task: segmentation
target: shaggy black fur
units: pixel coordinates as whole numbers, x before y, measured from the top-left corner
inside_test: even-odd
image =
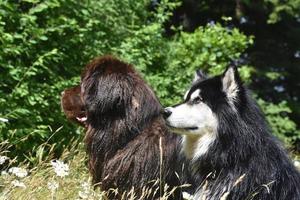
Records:
[[[92,175],[94,184],[99,184],[102,190],[108,190],[112,188],[118,188],[119,193],[130,190],[133,186],[137,195],[141,195],[143,186],[152,187],[154,183],[153,182],[161,177],[162,184],[167,183],[172,189],[172,187],[181,185],[175,173],[175,168],[181,168],[177,165],[178,153],[177,147],[180,140],[177,136],[169,133],[166,127],[165,123],[160,114],[162,109],[161,105],[153,92],[131,65],[130,65],[110,56],[96,58],[86,66],[81,78],[81,94],[87,117],[86,125],[87,125],[86,141],[87,150],[89,157],[89,168]],[[153,192],[158,189],[158,185],[154,186],[151,195],[146,199],[150,199],[159,197],[159,191]],[[176,190],[175,194],[169,199],[181,199],[181,194],[180,190]],[[159,159],[162,152],[162,161]]]
[[[260,200],[300,200],[300,177],[299,173],[292,164],[285,151],[276,139],[272,136],[263,114],[257,105],[250,96],[248,91],[242,83],[235,67],[234,69],[234,77],[238,87],[238,94],[232,106],[222,88],[222,79],[224,75],[216,76],[211,78],[199,80],[193,84],[188,96],[192,94],[196,89],[200,89],[203,100],[212,110],[217,117],[218,121],[217,137],[213,144],[209,148],[207,153],[190,163],[193,173],[196,188],[198,188],[198,193],[205,197],[206,200],[214,200],[223,198],[229,200],[245,200],[249,199]],[[198,194],[195,199],[199,198]]]

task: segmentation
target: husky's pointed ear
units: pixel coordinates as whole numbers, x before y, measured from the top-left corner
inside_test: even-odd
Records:
[[[207,75],[201,70],[199,69],[197,70],[196,71],[194,76],[193,83],[194,83],[198,81],[202,81],[206,79],[207,79]]]
[[[226,96],[232,99],[235,99],[237,95],[239,88],[240,79],[239,76],[237,69],[235,66],[229,66],[223,74],[222,77],[222,83],[223,91],[228,95]]]

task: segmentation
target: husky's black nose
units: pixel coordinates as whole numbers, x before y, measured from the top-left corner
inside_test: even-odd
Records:
[[[162,114],[163,114],[164,119],[167,119],[172,113],[172,112],[168,106],[167,108],[165,108]]]

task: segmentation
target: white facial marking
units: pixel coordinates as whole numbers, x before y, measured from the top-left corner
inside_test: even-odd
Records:
[[[209,107],[204,103],[190,105],[186,103],[180,105],[176,107],[170,107],[169,109],[172,113],[167,119],[167,123],[172,127],[179,129],[182,134],[186,134],[184,133],[187,132],[189,133],[187,134],[202,135],[202,131],[210,127],[214,129],[216,126],[216,118]],[[190,130],[187,128],[192,128],[195,130]]]
[[[185,101],[190,90],[187,90],[184,96],[184,99]]]
[[[199,96],[200,92],[200,89],[195,90],[191,95],[190,98],[192,100]]]

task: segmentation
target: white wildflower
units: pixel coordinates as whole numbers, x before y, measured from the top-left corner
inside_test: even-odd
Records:
[[[56,191],[54,190],[58,189],[59,185],[58,183],[54,181],[51,181],[47,183],[48,189],[52,191]]]
[[[88,199],[90,195],[90,184],[86,182],[84,182],[81,184],[81,188],[82,186],[83,191],[79,191],[79,193],[78,193],[80,198],[83,199]]]
[[[6,156],[0,156],[0,165],[4,164],[6,160],[10,159]]]
[[[3,170],[2,172],[1,170],[1,176],[7,176],[8,175],[7,171]]]
[[[25,184],[24,183],[17,180],[14,180],[10,183],[14,186],[17,187],[26,188]]]
[[[84,190],[89,190],[90,186],[91,185],[87,182],[83,182],[82,181],[81,186]]]
[[[79,191],[79,197],[82,199],[88,199],[89,195],[89,192],[87,191]]]
[[[52,165],[57,176],[62,177],[64,177],[68,175],[69,173],[69,166],[61,161],[57,160],[53,160],[52,162],[51,160],[51,165]]]
[[[7,171],[10,173],[15,175],[20,178],[26,177],[28,174],[27,170],[22,168],[16,167],[12,167]]]

